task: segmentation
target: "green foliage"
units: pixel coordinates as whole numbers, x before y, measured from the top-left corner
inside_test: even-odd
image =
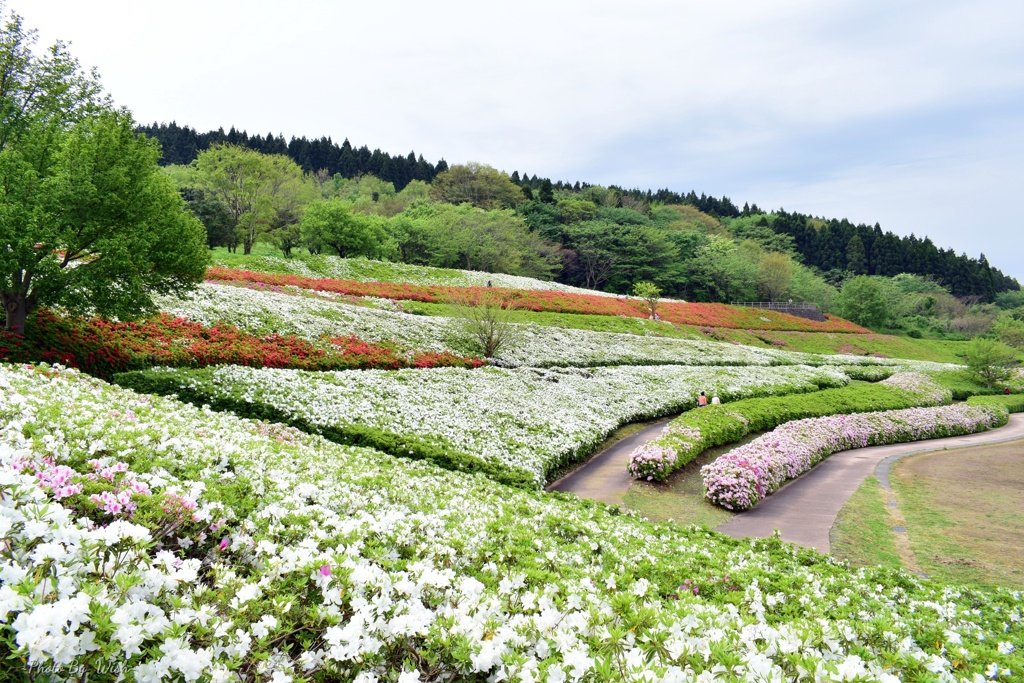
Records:
[[[967,403],[971,405],[996,405],[1004,408],[1011,413],[1015,413],[1024,412],[1024,394],[1016,394],[984,395],[978,396],[974,396],[967,398]]]
[[[316,196],[315,186],[304,176],[302,169],[287,157],[282,155],[268,155],[232,145],[217,145],[201,152],[193,164],[194,183],[197,187],[224,204],[237,228],[245,255],[249,254],[257,240],[266,237],[273,239],[273,233],[289,228],[295,224],[303,206]]]
[[[356,424],[340,426],[312,426],[300,417],[295,417],[262,402],[253,402],[237,391],[226,396],[209,387],[212,370],[200,369],[177,372],[172,374],[158,370],[128,372],[114,375],[113,382],[141,394],[154,394],[172,396],[197,406],[209,405],[214,410],[233,412],[239,416],[290,425],[310,433],[317,433],[336,443],[369,447],[403,458],[428,460],[446,469],[462,472],[478,472],[507,485],[534,488],[536,484],[531,474],[512,470],[462,452],[435,435],[429,439],[397,434],[373,427]]]
[[[525,200],[522,190],[505,174],[489,166],[475,163],[470,163],[465,165],[456,165],[441,173],[435,178],[431,186],[431,196],[437,200],[453,204],[468,203],[485,210],[514,208],[517,203]]]
[[[39,306],[58,306],[70,311],[129,318],[153,311],[152,293],[175,294],[187,291],[202,279],[208,261],[203,225],[185,210],[183,200],[155,163],[160,153],[154,142],[134,133],[134,122],[126,111],[103,111],[85,118],[49,140],[53,146],[44,163],[34,156],[33,132],[24,132],[17,143],[8,143],[0,153],[0,176],[7,190],[0,199],[0,211],[6,218],[0,226],[0,242],[9,246],[0,253],[0,295],[6,308],[8,329],[23,328],[26,314]]]
[[[1003,343],[1016,349],[1024,349],[1024,322],[1004,313],[998,318],[993,326],[992,331],[998,338]]]
[[[865,327],[872,328],[879,328],[886,324],[890,316],[890,307],[883,286],[874,278],[867,276],[858,276],[848,281],[844,284],[837,303],[840,314],[845,318]]]
[[[677,460],[672,468],[657,472],[653,477],[659,480],[690,462],[706,449],[736,441],[751,433],[770,430],[788,421],[822,416],[912,408],[929,403],[921,395],[892,386],[880,384],[851,383],[848,387],[827,389],[809,394],[747,399],[691,410],[672,421],[658,442],[676,451]]]
[[[660,299],[661,291],[653,282],[647,281],[641,281],[634,284],[633,289],[633,295],[646,301],[650,312],[650,318],[657,319],[657,305]]]
[[[339,198],[314,201],[307,205],[298,225],[302,244],[312,253],[321,253],[326,246],[342,257],[356,257],[379,258],[391,255],[396,248],[385,228],[387,220],[379,216],[355,212],[351,201]]]
[[[770,301],[775,301],[783,296],[789,289],[794,275],[794,265],[791,258],[786,254],[778,252],[769,252],[762,256],[758,265],[758,290]]]
[[[1012,369],[1017,363],[1014,350],[1002,342],[981,338],[975,338],[965,350],[963,355],[970,374],[988,388],[992,388],[998,383],[1004,382],[1011,377]]]
[[[441,203],[417,203],[409,210],[390,219],[387,229],[398,245],[402,262],[440,267],[514,274],[548,279],[552,276],[554,247],[529,230],[521,217],[509,210],[484,210],[465,204],[457,206]]]

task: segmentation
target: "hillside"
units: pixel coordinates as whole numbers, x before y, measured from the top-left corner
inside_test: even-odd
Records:
[[[492,675],[517,680],[688,680],[726,670],[739,681],[762,675],[791,679],[812,668],[824,679],[907,680],[935,670],[958,676],[1019,667],[1019,597],[1003,589],[956,588],[889,569],[859,569],[776,540],[733,540],[697,527],[653,523],[611,507],[537,490],[566,466],[584,459],[621,425],[665,415],[688,415],[702,389],[738,407],[786,395],[789,412],[936,405],[951,395],[918,372],[942,379],[957,367],[924,359],[944,352],[928,342],[874,334],[838,319],[814,324],[846,331],[806,331],[810,321],[719,305],[661,302],[662,320],[644,318],[641,302],[523,278],[324,256],[286,259],[222,254],[208,281],[187,298],[160,297],[161,317],[137,323],[72,319],[48,313],[32,322],[43,331],[16,350],[20,359],[77,362],[121,387],[54,365],[0,365],[0,460],[4,465],[2,519],[11,555],[4,583],[15,577],[27,595],[39,595],[48,575],[29,571],[20,558],[45,551],[62,590],[40,599],[7,597],[8,632],[33,666],[57,661],[98,672],[115,660],[138,680],[160,670],[194,680],[233,671],[244,681],[290,676],[293,680],[481,680]],[[483,359],[451,302],[469,292],[547,306],[513,309],[515,333],[495,357]],[[715,326],[671,323],[673,307],[715,317]],[[41,358],[28,342],[58,344]],[[853,380],[891,377],[885,386]]]
[[[680,230],[728,237],[758,245],[767,252],[789,253],[833,285],[855,275],[891,277],[905,272],[935,280],[957,297],[978,297],[990,303],[1000,292],[1020,291],[1020,284],[991,265],[983,253],[977,259],[936,245],[926,236],[899,236],[877,225],[854,224],[844,218],[821,218],[782,210],[768,212],[746,202],[741,209],[727,197],[718,198],[663,189],[655,191],[557,181],[512,171],[505,199],[491,206],[486,198],[497,186],[453,195],[444,188],[465,187],[466,179],[452,175],[468,166],[450,167],[442,158],[435,166],[414,153],[393,156],[364,146],[355,150],[347,139],[339,145],[328,138],[313,139],[252,135],[234,128],[203,133],[185,126],[155,123],[137,130],[160,141],[164,151],[163,164],[190,165],[202,152],[223,144],[242,147],[261,154],[288,156],[303,172],[321,177],[321,183],[332,176],[335,191],[344,179],[375,178],[384,186],[370,189],[374,204],[392,194],[417,193],[418,184],[432,184],[435,198],[456,203],[467,201],[481,208],[514,208],[536,234],[566,250],[553,266],[556,279],[567,284],[603,287],[622,294],[636,278],[654,279],[671,296],[704,301],[752,300],[758,284],[756,276],[747,280],[735,264],[725,267],[730,277],[722,277],[723,263],[710,268],[684,264],[695,250],[709,243],[692,235],[680,236]],[[804,284],[792,293],[823,305],[821,287]],[[389,216],[397,207],[391,206],[384,211]],[[627,273],[616,273],[630,262]]]

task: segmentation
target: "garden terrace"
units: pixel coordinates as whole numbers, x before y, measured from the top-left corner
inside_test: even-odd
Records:
[[[518,308],[525,310],[600,315],[618,315],[644,319],[650,315],[643,303],[634,299],[541,290],[524,290],[478,287],[461,288],[347,280],[317,279],[292,275],[261,273],[220,268],[209,268],[206,280],[216,282],[250,282],[276,286],[288,286],[362,297],[381,297],[390,299],[429,302],[444,302],[480,296],[484,294],[498,294]],[[745,329],[818,331],[827,332],[866,333],[870,331],[842,319],[832,317],[821,323],[771,311],[735,308],[724,304],[711,304],[664,301],[658,305],[659,316],[666,321],[680,324]]]

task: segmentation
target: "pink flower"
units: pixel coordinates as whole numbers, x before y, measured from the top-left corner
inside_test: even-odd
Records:
[[[322,576],[326,577],[331,575],[331,569],[330,565],[325,565],[320,566],[319,571]]]
[[[230,544],[230,542],[229,538],[225,537],[226,538],[222,539],[219,545],[220,550],[223,551],[227,550]]]

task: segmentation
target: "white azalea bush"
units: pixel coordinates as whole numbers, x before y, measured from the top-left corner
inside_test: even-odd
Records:
[[[695,528],[653,524],[604,505],[502,486],[487,479],[332,443],[290,428],[246,420],[156,397],[144,397],[62,369],[0,366],[0,674],[2,680],[253,681],[574,681],[955,681],[1010,680],[1024,668],[1021,593],[946,587],[887,569],[855,569],[775,539],[740,541]],[[120,509],[101,494],[130,492]]]
[[[714,392],[726,399],[814,391],[820,387],[845,385],[848,378],[834,369],[802,366],[752,367],[629,366],[606,368],[432,369],[428,370],[315,372],[224,366],[199,370],[163,369],[118,375],[117,382],[145,391],[167,394],[172,393],[201,405],[205,403],[249,415],[284,421],[346,443],[371,444],[396,454],[430,458],[453,468],[487,472],[503,481],[540,485],[552,470],[591,452],[612,430],[625,423],[676,413],[693,406],[700,391]]]
[[[1008,422],[1008,411],[1001,405],[957,405],[810,418],[788,422],[748,443],[729,451],[701,469],[707,500],[731,510],[750,509],[778,489],[787,481],[807,472],[832,454],[856,448],[969,434],[1002,426]]]
[[[163,297],[157,302],[165,313],[210,325],[223,320],[254,334],[293,334],[314,342],[323,336],[356,336],[374,343],[393,342],[409,350],[447,352],[464,355],[476,352],[456,323],[447,318],[413,315],[398,311],[394,302],[383,299],[364,299],[285,288],[266,289],[206,283],[186,298]],[[956,367],[944,364],[869,357],[808,354],[709,341],[602,332],[519,323],[516,343],[500,352],[494,363],[506,367],[598,366],[674,364],[685,365],[833,365],[847,367],[859,378],[882,379],[893,369],[937,372]]]

